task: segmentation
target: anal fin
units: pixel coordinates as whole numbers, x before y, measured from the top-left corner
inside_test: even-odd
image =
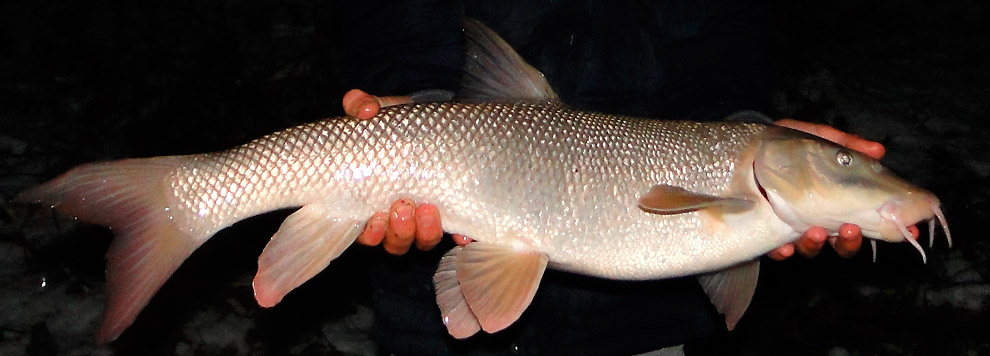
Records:
[[[270,307],[280,302],[287,293],[308,280],[324,269],[333,260],[351,245],[363,229],[364,222],[360,219],[335,216],[341,211],[322,204],[307,204],[292,214],[285,220],[266,246],[259,258],[259,269],[253,283],[256,299],[261,306]]]
[[[717,310],[725,316],[727,329],[732,330],[744,314],[750,303],[755,292],[759,273],[759,260],[747,261],[723,270],[697,276],[698,281],[715,306]]]

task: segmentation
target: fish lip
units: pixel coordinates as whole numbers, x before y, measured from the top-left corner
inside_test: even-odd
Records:
[[[933,207],[939,206],[937,200],[928,199],[924,196],[919,199],[912,199],[908,200],[900,199],[892,199],[886,202],[877,209],[877,212],[883,221],[887,222],[894,219],[908,226],[916,224],[920,222],[930,220],[934,218],[935,214]]]
[[[899,242],[906,239],[905,235],[900,231],[899,225],[905,228],[923,220],[910,218],[901,207],[904,204],[900,200],[892,199],[879,206],[874,212],[876,214],[877,220],[874,226],[867,226],[864,224],[860,226],[863,232],[864,237],[890,242]]]
[[[896,231],[895,235],[899,234],[900,240],[893,239],[887,241],[896,242],[905,241],[912,245],[919,253],[921,255],[923,263],[927,263],[927,257],[924,250],[914,236],[907,228],[908,226],[913,225],[920,221],[912,221],[913,219],[908,219],[903,221],[911,221],[910,225],[906,225],[893,210],[901,205],[901,201],[886,202],[879,210],[883,222],[896,226]],[[874,261],[875,259],[875,247],[874,245]],[[886,236],[881,235],[881,236],[886,238]]]
[[[929,246],[933,245],[935,232],[935,223],[941,225],[949,247],[953,245],[950,231],[945,217],[941,209],[939,200],[933,195],[923,195],[919,198],[912,201],[894,200],[889,201],[880,207],[877,211],[883,222],[893,225],[897,230],[891,235],[900,235],[905,239],[909,239],[905,227],[918,224],[923,221],[927,221],[929,229]]]

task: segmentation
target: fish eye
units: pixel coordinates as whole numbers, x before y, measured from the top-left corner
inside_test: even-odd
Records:
[[[836,155],[836,159],[837,163],[843,166],[847,166],[851,165],[853,161],[853,157],[848,151],[844,150],[839,150]]]

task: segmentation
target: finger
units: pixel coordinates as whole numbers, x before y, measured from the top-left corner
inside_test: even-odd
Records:
[[[345,94],[342,100],[343,107],[346,114],[352,116],[362,119],[369,119],[375,116],[381,107],[375,97],[359,89],[352,89]]]
[[[844,258],[851,258],[859,251],[862,245],[863,238],[861,230],[857,225],[845,223],[840,227],[838,236],[829,238],[830,244],[838,255]]]
[[[412,245],[416,228],[414,214],[414,203],[407,199],[401,199],[392,204],[389,211],[388,224],[383,245],[386,251],[394,255],[401,255],[406,253]]]
[[[380,244],[384,238],[388,220],[386,212],[376,212],[369,220],[365,228],[356,240],[357,243],[368,246],[376,246]]]
[[[435,206],[431,204],[421,204],[415,209],[416,229],[416,233],[415,243],[417,248],[424,251],[429,250],[436,246],[441,240],[443,233],[439,212]]]
[[[867,140],[855,135],[849,134],[829,126],[790,119],[783,119],[776,122],[777,125],[790,128],[808,133],[836,143],[847,148],[863,153],[875,159],[880,159],[885,153],[885,149],[883,145],[877,142]]]
[[[913,225],[908,227],[909,232],[911,232],[913,236],[916,240],[919,238],[920,238],[920,232],[919,228],[915,225]]]
[[[466,236],[459,234],[453,234],[452,236],[455,243],[459,246],[464,246],[474,241],[474,240]]]
[[[822,227],[810,227],[795,244],[796,251],[801,255],[807,258],[811,258],[817,256],[820,252],[828,237],[827,231]]]
[[[345,94],[342,101],[343,107],[346,114],[361,119],[369,119],[377,115],[381,107],[410,103],[412,102],[410,98],[406,96],[391,96],[379,97],[371,95],[359,89],[352,89]]]
[[[857,136],[851,136],[843,146],[848,148],[865,154],[875,159],[881,159],[885,154],[885,147],[878,142],[867,140]]]
[[[794,254],[794,245],[789,243],[772,250],[768,254],[769,257],[775,260],[781,261],[790,257]]]

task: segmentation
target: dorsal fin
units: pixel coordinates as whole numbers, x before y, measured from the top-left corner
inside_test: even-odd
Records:
[[[465,56],[464,73],[456,99],[472,101],[513,100],[535,100],[540,101],[557,100],[557,97],[541,72],[531,66],[520,56],[498,35],[477,20],[465,18],[463,22],[465,37]]]

